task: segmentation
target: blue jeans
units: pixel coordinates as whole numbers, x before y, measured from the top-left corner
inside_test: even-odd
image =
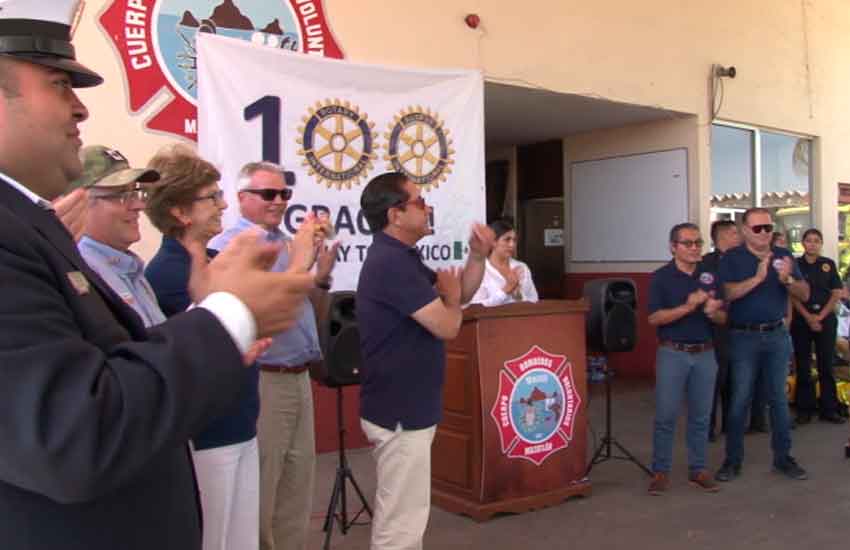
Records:
[[[744,457],[743,441],[747,414],[753,398],[754,383],[760,368],[765,398],[770,412],[771,434],[771,445],[774,456],[774,463],[782,463],[789,455],[791,446],[790,429],[790,418],[786,394],[786,383],[791,352],[791,340],[786,328],[782,326],[770,332],[748,332],[734,329],[730,331],[730,362],[731,394],[726,439],[726,461],[734,465],[741,465]]]
[[[686,401],[688,410],[686,437],[688,453],[689,471],[693,473],[705,469],[709,422],[713,400],[717,371],[717,365],[714,352],[710,350],[699,353],[689,353],[660,346],[656,356],[656,379],[655,392],[656,412],[653,437],[653,458],[652,471],[657,472],[670,472],[672,464],[672,452],[676,421],[683,401]]]

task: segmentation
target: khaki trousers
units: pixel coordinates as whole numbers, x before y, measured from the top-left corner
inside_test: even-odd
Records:
[[[315,448],[313,403],[309,376],[307,372],[294,374],[260,371],[260,414],[258,422],[258,436],[260,464],[260,550],[304,550],[311,516],[314,486]]]
[[[420,430],[403,430],[399,424],[393,432],[361,418],[361,426],[368,439],[374,445],[373,454],[376,460],[376,479],[377,483],[370,550],[421,550],[423,537],[430,514],[431,464],[431,445],[435,434],[436,426]]]

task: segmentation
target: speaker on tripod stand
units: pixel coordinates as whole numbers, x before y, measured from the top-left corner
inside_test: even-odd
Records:
[[[347,460],[345,448],[345,433],[343,388],[360,382],[359,371],[361,364],[359,329],[357,323],[355,293],[348,290],[330,293],[327,319],[319,326],[319,338],[324,358],[323,362],[311,366],[310,376],[324,386],[336,389],[337,395],[338,451],[338,465],[336,471],[335,480],[323,528],[326,534],[323,549],[328,550],[335,522],[338,523],[341,533],[346,534],[349,528],[355,524],[364,511],[371,517],[372,510],[354,477]],[[349,482],[360,499],[361,509],[349,520],[347,498],[347,486]]]
[[[586,320],[587,347],[589,351],[595,351],[603,353],[633,351],[637,338],[637,325],[635,312],[637,305],[637,292],[634,282],[628,279],[596,279],[585,284],[583,294],[590,307]],[[652,475],[651,471],[620,443],[616,439],[613,434],[612,400],[611,385],[612,372],[606,368],[604,375],[606,403],[606,425],[605,434],[587,466],[585,474],[589,474],[594,465],[613,459],[628,460],[644,470],[648,475]],[[622,455],[613,454],[614,446]]]

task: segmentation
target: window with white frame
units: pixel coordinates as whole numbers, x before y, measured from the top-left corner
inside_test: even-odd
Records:
[[[790,249],[797,254],[802,253],[801,239],[803,231],[811,226],[811,176],[810,163],[812,142],[809,138],[728,123],[714,123],[712,127],[711,145],[712,157],[712,180],[711,219],[739,219],[746,209],[755,206],[764,207],[771,212],[777,231],[783,234]]]

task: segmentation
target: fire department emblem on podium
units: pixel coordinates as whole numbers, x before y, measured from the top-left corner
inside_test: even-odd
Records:
[[[387,140],[385,160],[389,163],[389,169],[404,173],[412,182],[427,187],[438,187],[440,183],[445,181],[450,173],[455,151],[451,148],[452,140],[448,138],[449,132],[436,112],[417,106],[404,109],[394,117],[385,136]]]
[[[148,129],[174,134],[192,140],[197,139],[197,60],[196,37],[203,32],[248,41],[258,45],[333,58],[344,57],[328,26],[322,0],[112,0],[97,18],[120,57],[126,77],[130,112],[137,114],[164,92],[169,97],[144,124]]]
[[[502,453],[511,458],[528,460],[539,466],[551,455],[568,446],[574,435],[575,421],[581,405],[581,398],[575,384],[572,365],[565,356],[552,354],[535,345],[521,356],[505,362],[499,373],[499,389],[491,414],[499,433]]]

